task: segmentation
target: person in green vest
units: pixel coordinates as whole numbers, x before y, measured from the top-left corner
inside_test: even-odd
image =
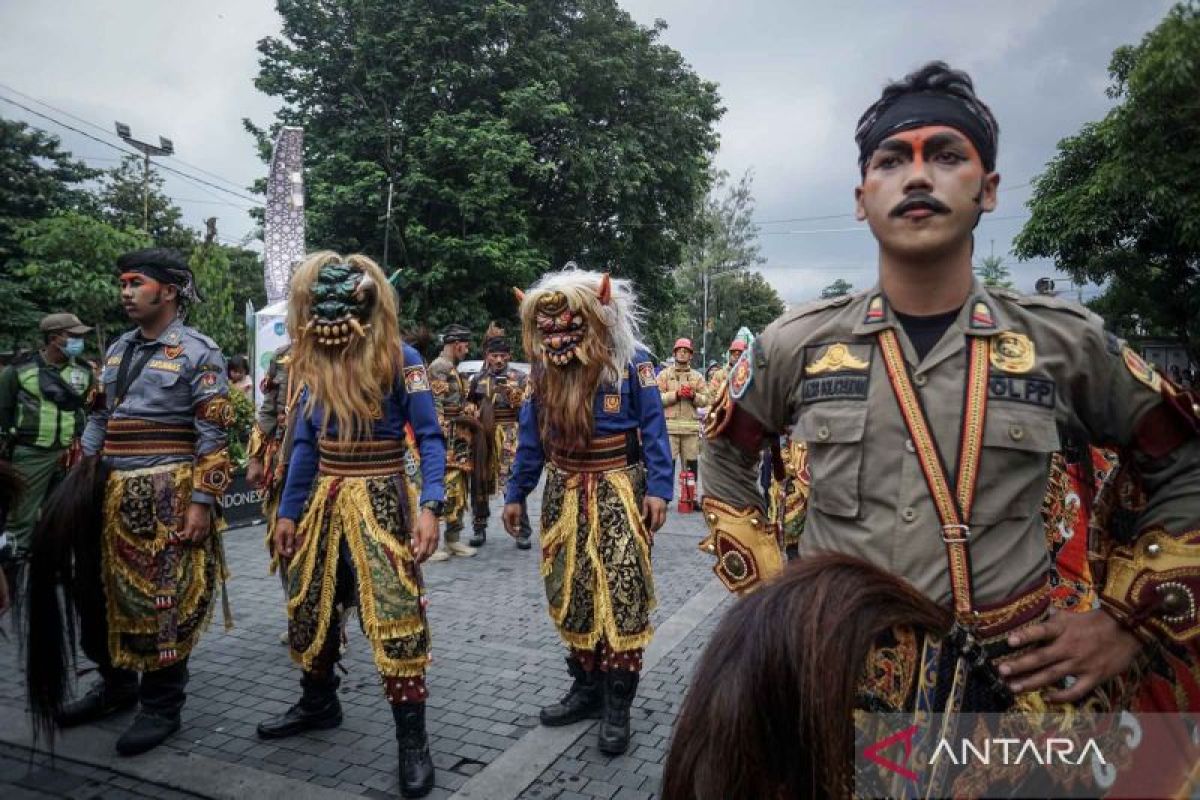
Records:
[[[54,313],[44,317],[39,324],[44,344],[40,350],[17,360],[0,372],[0,457],[10,461],[25,486],[25,491],[8,516],[5,531],[15,558],[20,559],[28,554],[31,535],[43,502],[56,477],[67,464],[69,452],[82,433],[87,405],[94,391],[94,377],[87,363],[80,358],[84,345],[83,337],[92,330],[71,313]]]

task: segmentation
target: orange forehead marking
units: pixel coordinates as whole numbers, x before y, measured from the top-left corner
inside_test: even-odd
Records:
[[[971,160],[982,164],[982,160],[970,139],[956,128],[942,125],[929,125],[907,130],[889,137],[884,141],[899,141],[907,143],[911,147],[914,168],[918,169],[923,168],[925,158],[924,151],[927,140],[939,134],[951,133],[963,143]]]

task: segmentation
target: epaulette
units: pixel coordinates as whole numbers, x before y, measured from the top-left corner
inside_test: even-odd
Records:
[[[823,310],[845,306],[855,299],[863,296],[866,292],[840,295],[834,297],[818,299],[798,306],[782,315],[779,320],[780,325],[795,321]]]
[[[184,326],[182,331],[199,341],[211,350],[219,350],[219,346],[215,340],[194,328]]]
[[[1095,321],[1100,319],[1096,314],[1085,307],[1074,302],[1050,295],[1036,294],[1026,294],[1012,289],[988,287],[987,292],[995,297],[1009,301],[1017,305],[1028,308],[1045,308],[1068,312],[1089,321]]]

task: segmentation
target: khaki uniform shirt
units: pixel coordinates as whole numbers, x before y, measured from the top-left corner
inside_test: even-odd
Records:
[[[469,388],[452,361],[444,356],[440,356],[429,364],[428,373],[438,418],[442,428],[446,443],[447,467],[470,471],[472,467],[472,452],[473,432],[469,424],[454,419],[463,417]]]
[[[657,377],[658,384],[664,408],[668,435],[699,433],[699,426],[695,410],[707,407],[710,401],[708,390],[702,374],[698,371],[690,368],[682,369],[674,365],[663,370]],[[690,386],[695,393],[692,399],[679,398],[678,391],[685,385]]]
[[[812,488],[801,552],[834,551],[857,556],[905,579],[939,603],[950,603],[951,590],[939,520],[890,383],[875,334],[894,327],[952,486],[963,411],[969,337],[988,337],[991,349],[987,414],[969,544],[976,603],[1001,600],[1039,580],[1050,567],[1040,509],[1047,482],[1050,455],[1061,448],[1059,431],[1073,426],[1087,431],[1097,445],[1132,446],[1139,418],[1161,402],[1157,375],[1120,341],[1104,331],[1100,318],[1081,307],[1053,298],[985,288],[977,283],[956,321],[921,360],[879,290],[822,301],[793,311],[771,324],[746,355],[751,369],[734,369],[729,388],[734,401],[772,433],[786,432],[809,445]],[[1157,523],[1174,532],[1194,529],[1200,521],[1200,441],[1193,438],[1157,462],[1135,453],[1150,498],[1137,529]],[[762,507],[757,487],[757,455],[747,455],[729,440],[717,437],[704,450],[705,494],[740,507]]]

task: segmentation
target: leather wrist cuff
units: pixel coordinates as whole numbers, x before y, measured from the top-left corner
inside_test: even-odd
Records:
[[[1108,559],[1106,582],[1100,598],[1103,609],[1130,630],[1140,631],[1144,640],[1147,634],[1168,639],[1181,644],[1192,642],[1200,632],[1200,619],[1197,615],[1197,599],[1200,595],[1200,529],[1175,537],[1160,528],[1146,531],[1132,545],[1115,547]]]

